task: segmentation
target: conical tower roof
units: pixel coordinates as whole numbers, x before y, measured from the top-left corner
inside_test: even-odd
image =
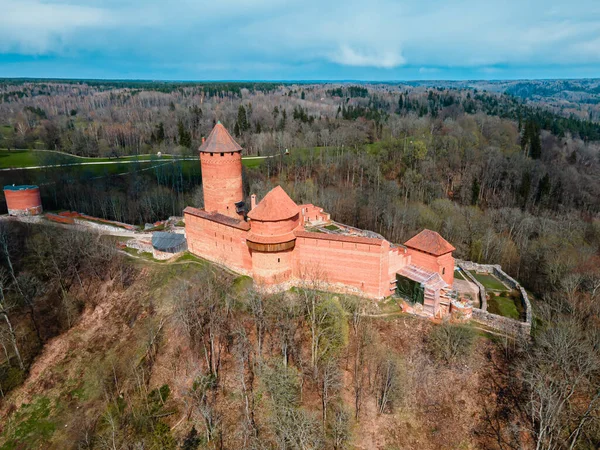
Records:
[[[417,250],[431,254],[435,256],[439,256],[453,251],[456,249],[440,235],[434,231],[425,229],[404,243],[404,246]]]
[[[242,147],[236,142],[223,125],[219,121],[215,126],[204,143],[200,146],[199,151],[205,153],[234,153],[242,150]]]
[[[273,221],[285,220],[293,217],[299,213],[299,207],[287,194],[279,185],[273,189],[259,202],[257,206],[248,213],[248,217],[253,220],[270,222]]]

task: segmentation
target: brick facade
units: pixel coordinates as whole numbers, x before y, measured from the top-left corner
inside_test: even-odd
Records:
[[[440,256],[433,255],[413,249],[408,249],[408,252],[411,256],[412,263],[419,266],[434,272],[439,273],[444,281],[451,286],[454,280],[454,259],[451,252]]]
[[[215,211],[228,216],[237,218],[241,217],[236,211],[235,203],[243,201],[241,152],[234,153],[200,153],[202,172],[202,178],[205,210],[209,212]]]

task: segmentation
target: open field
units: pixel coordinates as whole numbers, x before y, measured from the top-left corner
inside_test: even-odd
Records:
[[[30,168],[44,166],[53,166],[68,165],[68,167],[83,166],[97,166],[104,167],[110,165],[114,165],[151,162],[156,163],[160,163],[175,159],[184,162],[190,161],[195,162],[199,159],[195,156],[188,156],[176,157],[173,155],[162,155],[160,158],[155,155],[145,155],[127,156],[115,158],[97,158],[81,157],[64,153],[44,150],[14,150],[0,149],[0,169],[7,169]],[[258,167],[265,158],[251,156],[242,158],[244,165],[251,168]]]
[[[477,281],[479,281],[486,289],[500,291],[506,290],[508,288],[499,280],[494,275],[488,274],[482,274],[475,271],[470,271]]]
[[[501,295],[500,296],[490,295],[490,298],[488,300],[488,312],[510,318],[518,320],[521,318],[521,309],[520,304],[516,303],[520,300],[511,296],[507,296]]]
[[[155,155],[147,155],[127,156],[116,158],[97,158],[83,157],[72,155],[66,153],[43,150],[14,150],[0,149],[0,169],[5,168],[21,168],[37,166],[67,164],[93,163],[112,162],[110,163],[120,162],[143,161],[159,161],[172,159],[174,155],[163,155],[159,158]]]

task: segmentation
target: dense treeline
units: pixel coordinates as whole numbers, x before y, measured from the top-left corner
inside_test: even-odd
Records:
[[[485,92],[416,87],[408,89],[392,85],[346,86],[328,89],[326,85],[292,85],[261,83],[205,83],[101,82],[85,82],[0,84],[0,148],[40,148],[57,149],[83,156],[112,156],[155,152],[186,153],[198,146],[217,120],[221,121],[242,140],[245,148],[251,153],[269,153],[296,145],[313,146],[331,145],[331,136],[340,135],[337,140],[348,141],[355,121],[366,121],[369,142],[382,139],[382,130],[402,116],[410,115],[446,119],[479,112],[518,121],[520,127],[529,121],[561,138],[567,135],[587,141],[600,139],[600,124],[572,116],[565,117],[534,106],[523,104],[515,97]]]

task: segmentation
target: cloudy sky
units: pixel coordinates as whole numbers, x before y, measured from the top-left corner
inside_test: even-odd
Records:
[[[0,77],[120,78],[184,80],[392,80],[432,79],[488,79],[600,77],[600,0],[301,0],[236,0],[220,1],[190,0],[0,0]]]

